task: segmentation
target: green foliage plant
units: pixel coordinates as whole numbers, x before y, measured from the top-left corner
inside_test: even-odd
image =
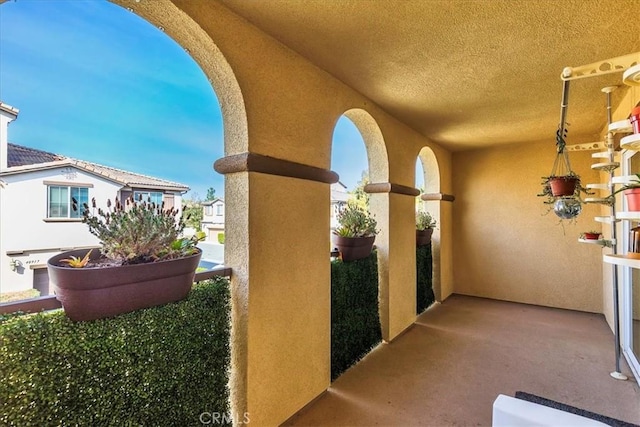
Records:
[[[356,205],[365,210],[369,210],[370,201],[370,197],[369,193],[365,192],[365,186],[369,184],[370,182],[368,170],[363,170],[361,173],[361,178],[358,182],[356,186],[353,190],[349,192],[350,196],[349,202],[357,204]]]
[[[230,413],[228,384],[230,367],[230,303],[229,282],[225,277],[196,283],[186,299],[179,302],[137,311],[110,318],[87,322],[71,322],[61,310],[32,314],[0,315],[0,426],[200,426],[199,415],[205,412]]]
[[[331,379],[335,379],[348,368],[356,363],[382,340],[378,303],[378,278],[377,255],[375,250],[369,257],[351,262],[344,262],[340,260],[333,261],[331,265]]]
[[[109,258],[124,264],[138,264],[185,257],[194,254],[198,251],[196,246],[198,241],[204,239],[206,233],[198,232],[190,237],[180,237],[186,225],[183,217],[177,218],[179,212],[173,207],[164,209],[164,202],[159,205],[148,200],[136,200],[131,196],[125,200],[125,205],[116,199],[115,206],[107,199],[107,212],[96,206],[95,197],[92,201],[92,210],[87,204],[83,205],[83,222],[89,226],[89,231],[100,239],[102,246],[102,253]]]
[[[417,246],[416,251],[416,314],[420,314],[436,301],[433,289],[433,269],[432,248],[431,244],[421,246]]]
[[[436,227],[436,220],[432,217],[430,213],[425,211],[420,211],[416,213],[416,229],[419,231],[423,231],[427,229],[432,229]]]
[[[551,187],[550,181],[557,178],[570,179],[576,179],[576,184],[573,196],[576,200],[581,200],[581,195],[593,195],[594,193],[589,191],[586,187],[582,186],[581,181],[579,176],[573,172],[571,172],[567,175],[563,176],[549,175],[551,176],[542,177],[542,181],[541,184],[543,188],[542,192],[536,195],[539,197],[545,197],[546,199],[543,203],[552,205],[556,202],[557,197],[553,195]]]
[[[203,207],[199,204],[188,203],[183,205],[183,215],[185,218],[185,225],[199,231],[201,230],[201,225],[203,217]]]
[[[374,236],[378,233],[376,220],[370,215],[368,211],[354,203],[348,202],[346,206],[337,215],[338,226],[335,231],[336,234],[342,237],[349,237],[353,238]]]

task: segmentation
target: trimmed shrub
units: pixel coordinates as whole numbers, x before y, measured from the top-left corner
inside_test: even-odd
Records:
[[[421,313],[431,305],[435,300],[432,283],[432,244],[416,247],[417,281],[417,314]]]
[[[34,425],[95,426],[152,425],[199,425],[199,416],[204,412],[229,413],[228,373],[230,364],[230,302],[228,279],[218,278],[196,284],[186,300],[96,321],[73,323],[60,310],[30,315],[11,315],[0,318],[0,425],[17,426]]]
[[[331,376],[333,380],[367,354],[382,338],[378,307],[378,280],[377,255],[375,251],[368,258],[344,263],[340,260],[333,261],[331,265]]]

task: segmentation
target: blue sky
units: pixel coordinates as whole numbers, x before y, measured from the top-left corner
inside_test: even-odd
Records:
[[[201,198],[205,198],[208,187],[215,187],[217,196],[224,194],[223,177],[213,170],[212,163],[223,155],[223,133],[221,113],[215,93],[202,71],[186,52],[168,36],[133,13],[103,0],[18,0],[0,4],[0,100],[19,109],[18,119],[9,125],[9,142],[186,184]],[[350,190],[355,186],[367,164],[366,152],[361,136],[351,121],[342,116],[335,127],[331,167]]]

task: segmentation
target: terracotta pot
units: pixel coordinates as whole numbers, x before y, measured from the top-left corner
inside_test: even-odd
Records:
[[[73,321],[84,321],[110,317],[124,313],[182,300],[188,295],[193,284],[194,275],[202,253],[200,249],[197,254],[182,258],[143,264],[94,268],[79,268],[63,267],[58,265],[60,260],[71,256],[82,257],[86,254],[87,249],[65,252],[49,259],[47,264],[49,277],[55,291],[56,297],[62,304],[67,316]],[[90,257],[93,261],[103,256],[95,249]]]
[[[632,127],[634,133],[639,134],[640,134],[640,107],[636,107],[631,110],[631,114],[629,119],[631,123]]]
[[[633,189],[625,190],[624,193],[627,205],[627,211],[640,211],[640,188],[635,188]]]
[[[344,237],[333,234],[333,241],[335,245],[340,253],[340,256],[343,261],[351,261],[366,258],[371,254],[375,237],[376,236],[357,238]]]
[[[433,228],[429,228],[422,231],[418,230],[416,230],[416,246],[423,246],[427,245],[431,242],[431,238],[433,233]]]
[[[549,182],[553,196],[570,196],[574,194],[575,190],[578,180],[578,178],[573,176],[559,176],[561,177],[550,178]]]
[[[588,240],[598,240],[600,235],[600,233],[591,233],[585,232],[584,234],[584,238]]]

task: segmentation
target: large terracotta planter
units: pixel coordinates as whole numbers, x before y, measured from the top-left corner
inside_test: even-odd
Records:
[[[50,279],[57,298],[62,304],[67,316],[73,321],[84,321],[110,317],[124,313],[186,299],[192,286],[195,272],[201,256],[201,250],[196,254],[183,258],[142,264],[96,268],[75,268],[58,266],[59,261],[70,256],[82,257],[87,253],[87,249],[66,252],[50,258],[47,265]],[[95,249],[90,256],[93,261],[102,255]]]
[[[634,189],[625,190],[624,193],[627,205],[627,211],[640,211],[640,188],[632,188]]]
[[[356,238],[344,237],[333,234],[333,241],[339,252],[340,252],[340,256],[343,261],[350,261],[367,258],[371,254],[376,236]]]
[[[421,230],[416,230],[416,246],[423,246],[427,245],[431,242],[431,238],[433,233],[433,229],[431,228],[427,228],[429,229]]]
[[[553,196],[557,197],[562,196],[571,196],[574,194],[575,190],[578,180],[578,178],[574,176],[559,176],[559,177],[550,178],[549,182]]]

